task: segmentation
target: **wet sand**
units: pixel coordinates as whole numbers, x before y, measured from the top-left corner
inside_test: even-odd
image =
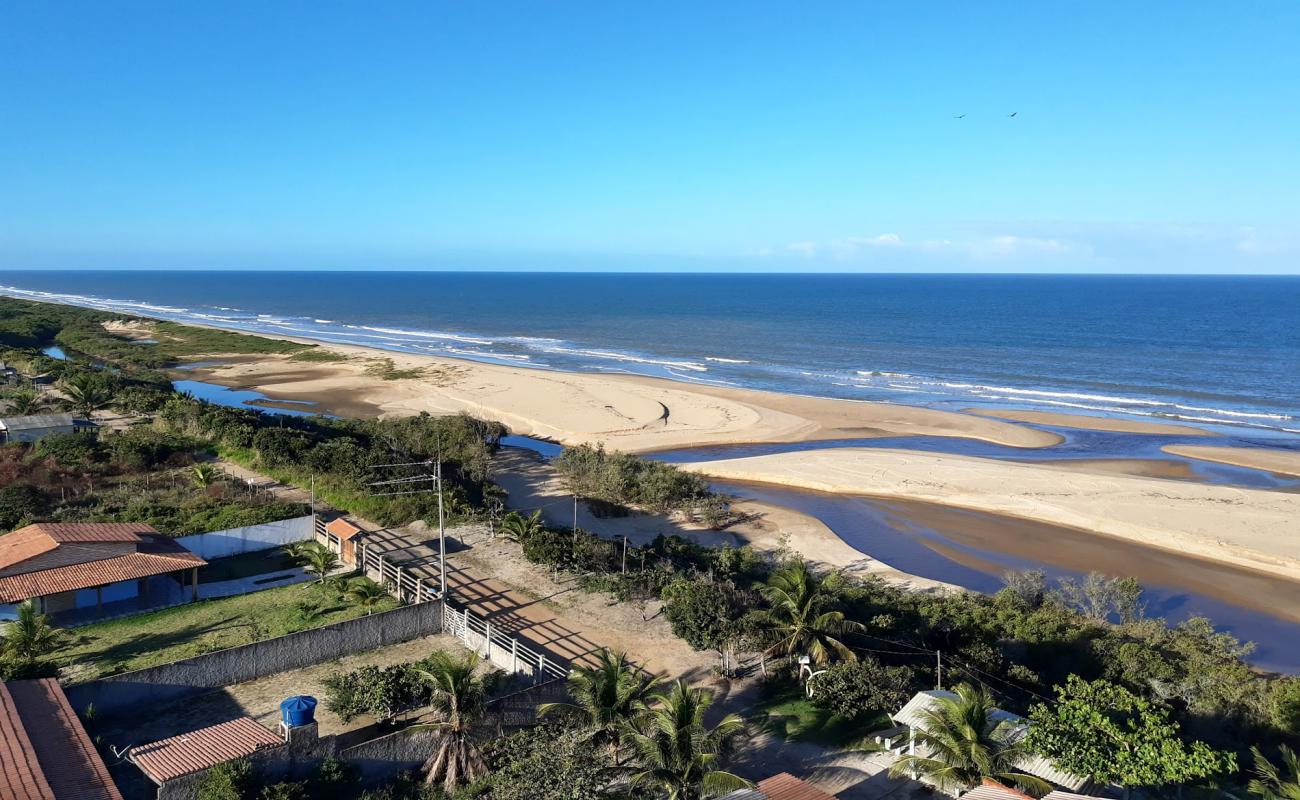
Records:
[[[1201,460],[1262,470],[1281,475],[1300,477],[1300,451],[1275,449],[1220,446],[1168,445],[1161,449],[1171,454]]]
[[[1063,469],[1091,473],[1105,473],[1177,480],[1197,480],[1197,475],[1185,462],[1161,459],[1095,458],[1097,459],[1045,459],[1032,462],[1036,464],[1047,465]]]
[[[1145,586],[1171,586],[1292,621],[1300,622],[1300,582],[1273,575],[1082,530],[1013,516],[985,514],[923,502],[889,499],[882,504],[914,523],[938,532],[958,544],[981,551],[1000,553],[1076,571],[1084,563],[1088,570],[1110,575],[1132,576]],[[997,568],[995,563],[955,548],[926,542],[947,557],[981,571]]]
[[[1122,418],[1115,418],[1081,414],[1011,409],[992,409],[970,408],[965,412],[982,416],[1036,424],[1092,430],[1131,433],[1213,437],[1219,434],[1199,427],[1169,423],[1140,421]]]
[[[1300,576],[1300,494],[1082,471],[1057,466],[901,450],[858,448],[839,448],[683,464],[682,468],[726,480],[755,481],[835,493],[915,500],[1009,516],[1021,517],[1101,534],[1273,574],[1293,581]]]

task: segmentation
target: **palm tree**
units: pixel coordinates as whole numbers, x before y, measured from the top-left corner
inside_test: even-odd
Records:
[[[830,599],[827,590],[833,588],[838,577],[834,575],[824,581],[813,574],[803,560],[795,560],[774,573],[760,592],[772,607],[761,615],[780,638],[768,651],[783,654],[807,653],[815,664],[824,664],[834,655],[849,661],[856,660],[856,656],[839,638],[849,633],[865,631],[865,625],[847,619],[841,610],[824,610]]]
[[[70,410],[89,416],[94,411],[110,406],[114,399],[114,394],[98,375],[86,373],[80,373],[60,383],[60,390],[65,397],[63,404]]]
[[[444,652],[437,652],[429,660],[429,670],[417,670],[417,675],[434,687],[429,710],[435,720],[418,728],[431,728],[437,732],[434,749],[424,766],[427,784],[432,785],[441,782],[443,790],[450,794],[461,784],[478,778],[487,773],[487,764],[475,739],[477,725],[485,715],[485,691],[482,681],[476,674],[478,659],[476,653],[468,653],[459,660]]]
[[[383,587],[364,576],[353,580],[347,586],[345,594],[349,600],[366,609],[367,616],[371,614],[376,606],[389,596]]]
[[[220,470],[210,464],[204,463],[194,464],[191,470],[191,479],[195,485],[200,488],[206,488],[219,480],[222,474]]]
[[[541,511],[537,510],[529,516],[525,516],[516,511],[511,511],[502,519],[500,527],[502,535],[506,538],[517,543],[522,543],[541,531],[543,526],[540,520]]]
[[[703,689],[693,689],[679,679],[659,700],[659,704],[639,719],[627,735],[634,752],[637,769],[630,777],[632,783],[659,793],[668,800],[695,800],[750,787],[750,783],[737,775],[718,769],[735,741],[744,732],[744,722],[735,714],[727,715],[711,729],[705,726],[704,718],[713,696]]]
[[[317,577],[319,583],[323,584],[330,573],[340,565],[339,557],[327,547],[317,542],[312,542],[310,547],[304,548],[304,557],[306,562],[304,566],[305,571]]]
[[[891,776],[927,777],[945,791],[954,792],[972,789],[987,778],[1038,795],[1046,794],[1052,787],[1041,779],[1018,770],[1017,766],[1030,755],[1014,725],[1006,721],[996,723],[990,718],[995,706],[994,699],[983,689],[963,683],[955,687],[956,697],[937,696],[933,706],[922,711],[920,724],[914,729],[915,751],[899,756],[890,767]]]
[[[1300,800],[1300,759],[1291,748],[1284,744],[1279,747],[1283,765],[1281,769],[1266,759],[1257,747],[1252,747],[1251,752],[1254,758],[1256,777],[1249,781],[1247,788],[1251,794],[1263,800]]]
[[[618,764],[622,735],[633,722],[648,711],[651,701],[657,696],[655,692],[663,680],[662,676],[646,673],[630,661],[625,653],[602,648],[597,655],[597,664],[591,668],[577,667],[571,672],[568,681],[568,692],[572,703],[546,703],[538,707],[539,716],[557,712],[574,714],[583,719],[588,731],[586,739],[609,747],[614,763]]]
[[[30,666],[55,650],[61,638],[61,632],[48,625],[46,616],[37,612],[30,599],[19,606],[17,619],[9,623],[5,628],[3,641],[0,641],[0,649],[5,655],[26,666]]]
[[[29,389],[20,389],[13,392],[6,397],[8,413],[15,416],[25,416],[37,414],[46,409],[48,405],[47,399],[39,393]]]

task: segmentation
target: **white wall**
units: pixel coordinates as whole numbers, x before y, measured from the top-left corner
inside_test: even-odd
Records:
[[[314,519],[311,515],[269,523],[182,537],[174,540],[206,560],[272,548],[292,542],[312,540],[315,536]]]

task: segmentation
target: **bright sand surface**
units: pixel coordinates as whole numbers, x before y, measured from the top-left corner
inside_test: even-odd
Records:
[[[966,412],[977,415],[1036,424],[1115,432],[1213,437],[1220,434],[1194,426],[1077,414],[1013,409],[972,409],[966,409]]]
[[[505,423],[514,432],[569,444],[602,442],[614,449],[634,452],[708,444],[798,441],[908,435],[965,437],[1018,447],[1046,447],[1062,441],[1057,435],[1008,422],[965,414],[891,404],[820,398],[707,386],[638,376],[559,372],[481,363],[339,345],[322,347],[346,357],[338,362],[301,362],[280,355],[245,358],[197,373],[224,385],[258,389],[272,398],[308,400],[341,414],[467,413]]]
[[[1161,449],[1171,454],[1191,458],[1269,471],[1274,473],[1300,477],[1300,451],[1263,448],[1254,448],[1223,446],[1168,445]]]
[[[1294,579],[1300,576],[1300,494],[1230,487],[1116,474],[1096,474],[1052,466],[899,450],[840,448],[688,464],[683,467],[724,479],[773,483],[831,492],[916,500],[1031,519],[1103,534]]]

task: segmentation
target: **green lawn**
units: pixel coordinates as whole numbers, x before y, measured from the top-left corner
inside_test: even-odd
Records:
[[[275,548],[211,560],[206,566],[199,569],[199,583],[206,583],[230,580],[267,573],[283,572],[299,565],[287,555],[282,548]]]
[[[351,604],[332,587],[312,582],[265,590],[230,598],[204,601],[67,630],[66,638],[55,659],[69,681],[82,682],[115,673],[139,669],[362,616],[366,610]],[[396,607],[397,601],[390,598],[374,610],[381,611]]]
[[[758,704],[751,718],[770,732],[787,740],[807,742],[828,746],[846,746],[858,742],[872,732],[891,727],[887,715],[883,713],[857,721],[850,720],[815,706],[800,692],[780,695],[768,699]]]

